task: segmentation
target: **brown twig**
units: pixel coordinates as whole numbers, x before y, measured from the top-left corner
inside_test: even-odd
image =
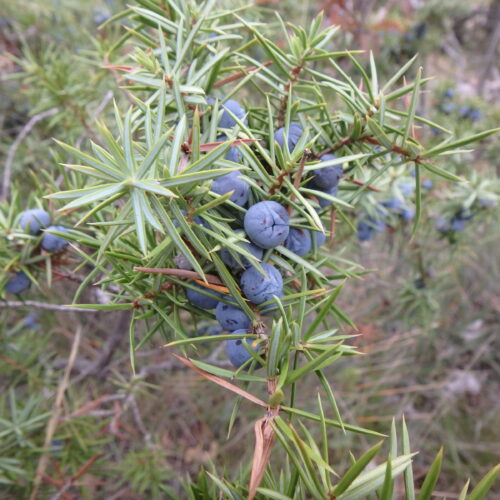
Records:
[[[281,171],[276,180],[275,184],[272,185],[269,190],[269,195],[272,196],[282,185],[284,181],[284,180],[290,173],[286,171]]]
[[[334,153],[342,148],[342,147],[353,144],[360,141],[368,143],[377,146],[382,146],[379,140],[372,136],[362,136],[362,135],[355,139],[352,137],[348,137],[341,139],[334,144],[334,146],[325,149],[314,156],[317,158],[319,158],[328,153]],[[387,148],[388,150],[406,158],[417,163],[421,163],[423,160],[418,156],[414,156],[410,151],[406,150],[395,144],[391,144],[390,148]]]
[[[279,127],[283,126],[287,105],[288,105],[289,93],[291,89],[296,82],[304,66],[305,61],[301,61],[299,65],[295,66],[292,70],[289,81],[287,83],[284,90],[284,96],[278,114],[277,126]]]
[[[261,71],[262,67],[266,67],[271,65],[274,63],[271,61],[266,61],[260,66],[253,66],[251,67],[236,73],[214,83],[213,88],[217,88],[248,75],[253,72]]]
[[[124,399],[126,395],[122,394],[103,395],[94,400],[90,401],[86,403],[81,407],[67,415],[59,419],[59,422],[64,422],[72,419],[73,418],[88,414],[93,411],[102,404],[119,399]]]
[[[57,276],[58,278],[67,279],[74,282],[82,284],[85,280],[85,278],[81,276],[76,275],[73,273],[71,273],[63,271],[53,268],[52,271],[53,275]]]
[[[299,167],[295,176],[294,181],[294,189],[298,189],[302,180],[304,169],[305,163],[310,156],[311,154],[311,150],[309,149],[305,149],[301,158],[300,162]],[[291,200],[293,200],[295,195],[291,194]]]
[[[226,141],[220,141],[218,142],[209,143],[201,144],[200,147],[200,152],[208,152],[214,149],[224,142]],[[237,146],[245,144],[251,144],[255,142],[260,142],[260,139],[233,139],[232,142],[232,146]]]
[[[109,64],[108,56],[106,54],[105,61],[106,64],[102,68],[109,69],[116,83],[119,87],[121,86],[120,82],[121,78],[117,71],[118,70],[126,71],[130,71],[135,68],[128,66],[120,66]],[[135,102],[133,97],[131,93],[128,89],[121,88],[122,92],[130,103],[134,104]]]
[[[203,281],[203,277],[195,271],[192,271],[174,268],[151,268],[134,266],[134,270],[136,271],[153,274],[161,274],[169,276],[173,276],[186,279],[197,280]],[[208,283],[218,285],[223,285],[223,283],[216,275],[206,274],[205,277]]]
[[[367,184],[366,183],[360,180],[351,178],[346,178],[345,180],[348,182],[355,184],[359,186],[364,186]],[[381,192],[381,190],[373,186],[369,185],[367,185],[366,188],[371,191],[377,192]]]
[[[59,500],[74,484],[79,478],[85,474],[88,470],[103,454],[97,454],[92,457],[83,465],[80,468],[62,487],[56,494],[51,497],[51,500]]]
[[[311,154],[311,149],[305,149],[301,158],[298,169],[295,176],[294,181],[294,188],[298,190],[303,176],[305,163]],[[295,197],[293,191],[290,196],[290,200],[292,203]],[[290,215],[293,207],[289,204],[288,209],[289,216]]]
[[[326,154],[334,153],[339,150],[343,147],[352,143],[355,142],[355,139],[351,137],[347,137],[342,139],[341,139],[335,143],[332,147],[327,148],[323,150],[316,155],[316,158],[319,158]],[[362,140],[362,138],[361,137],[356,140]]]

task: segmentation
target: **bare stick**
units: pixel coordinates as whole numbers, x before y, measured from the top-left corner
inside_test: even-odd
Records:
[[[496,28],[492,35],[490,43],[484,58],[483,71],[479,78],[478,87],[478,93],[483,96],[486,81],[491,70],[495,65],[494,63],[496,51],[500,42],[500,21],[496,26]]]
[[[255,66],[250,67],[243,70],[239,72],[233,74],[225,78],[214,83],[213,88],[217,88],[233,81],[241,78],[247,75],[251,72],[255,73],[261,70],[262,68],[273,64],[272,60],[263,63],[261,67]]]
[[[299,167],[295,176],[294,181],[294,188],[298,191],[303,175],[305,163],[310,155],[311,151],[309,149],[305,149],[300,162]],[[294,201],[295,197],[293,191],[290,196],[290,202]],[[288,208],[288,214],[291,215],[292,209],[291,204]]]
[[[46,118],[55,114],[59,111],[59,108],[55,107],[33,116],[22,129],[10,147],[6,159],[2,185],[2,196],[5,200],[9,197],[11,172],[14,158],[16,152],[21,143],[35,125],[38,122]]]
[[[131,408],[133,416],[138,428],[143,435],[146,446],[151,449],[152,448],[151,435],[146,428],[139,409],[137,402],[133,393],[131,393],[127,398],[125,403],[125,407],[129,406]]]
[[[124,338],[123,332],[126,331],[128,323],[130,322],[130,314],[126,311],[120,314],[115,324],[115,327],[111,334],[107,339],[98,358],[93,362],[79,375],[71,381],[71,385],[76,384],[88,376],[91,375],[101,374],[106,368],[114,355],[118,350],[120,345]]]
[[[39,460],[35,477],[34,486],[29,500],[35,500],[41,483],[42,478],[45,472],[48,462],[49,453],[48,449],[56,429],[61,414],[64,394],[68,386],[72,367],[76,359],[77,354],[81,338],[81,328],[78,328],[76,332],[67,366],[63,377],[59,385],[51,417],[47,425],[45,440],[44,446],[45,450]]]
[[[92,120],[96,120],[110,101],[112,100],[114,96],[113,92],[110,89],[105,95],[103,99],[97,107],[92,115]],[[83,140],[84,140],[86,134],[84,133],[82,134],[81,134],[76,143],[76,148],[79,149]]]
[[[105,95],[103,99],[99,105],[97,107],[92,115],[92,118],[95,119],[100,115],[108,103],[112,100],[114,95],[112,91],[110,89]]]
[[[29,301],[0,301],[0,309],[5,308],[21,308],[26,307],[47,310],[53,310],[65,312],[73,312],[92,313],[96,313],[96,310],[84,309],[63,305],[60,305],[28,300]]]
[[[161,274],[179,277],[188,279],[197,280],[202,280],[201,275],[194,271],[185,270],[174,268],[148,268],[135,266],[133,270],[146,273],[157,274]],[[208,283],[219,285],[223,284],[217,276],[209,274],[205,275]]]

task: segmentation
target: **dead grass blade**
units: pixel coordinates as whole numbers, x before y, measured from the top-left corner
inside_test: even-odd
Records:
[[[231,391],[252,402],[256,404],[267,408],[267,403],[254,396],[246,391],[227,381],[221,378],[207,372],[197,367],[188,359],[175,354],[172,355],[185,365],[198,373],[205,378]]]

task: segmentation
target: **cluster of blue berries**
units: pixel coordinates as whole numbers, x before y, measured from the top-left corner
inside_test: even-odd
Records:
[[[391,214],[396,216],[405,222],[411,221],[415,215],[415,209],[403,198],[394,196],[387,200],[379,202],[380,208],[378,208],[376,217],[364,215],[361,216],[357,224],[357,235],[359,241],[368,241],[372,239],[376,233],[385,231],[390,224],[387,219]],[[408,196],[412,194],[413,188],[408,184],[401,184],[399,187],[402,194]]]
[[[483,211],[493,208],[496,204],[494,199],[487,199],[479,198],[468,208],[462,207],[456,210],[450,215],[437,218],[435,224],[438,231],[452,243],[456,241],[457,233],[463,232],[466,227],[466,223],[472,219],[478,214]]]
[[[21,213],[19,223],[23,231],[28,233],[33,236],[39,235],[43,230],[43,234],[40,241],[40,245],[43,250],[54,253],[63,250],[68,244],[68,240],[45,231],[69,232],[66,227],[58,225],[51,225],[52,220],[50,214],[42,209],[29,209]],[[17,271],[8,281],[5,287],[5,291],[12,294],[19,294],[28,289],[31,285],[31,281],[24,271]]]
[[[391,48],[390,53],[391,58],[393,58],[395,62],[400,63],[404,60],[407,60],[414,56],[418,50],[419,41],[425,38],[427,31],[427,26],[425,22],[421,22],[411,27],[405,32],[402,35],[397,41],[397,45]]]
[[[381,202],[380,205],[381,205],[391,212],[401,217],[401,219],[407,222],[412,220],[415,215],[415,210],[412,206],[408,205],[405,201],[397,197],[393,197],[388,200]]]
[[[370,216],[366,216],[357,222],[357,236],[359,241],[369,241],[373,238],[376,233],[385,231],[387,227],[386,223],[381,219],[377,219]]]
[[[245,233],[241,229],[236,232],[240,235],[246,234],[250,241],[241,243],[252,255],[261,261],[265,249],[273,248],[284,243],[290,230],[288,213],[284,207],[274,201],[263,201],[252,206],[247,212],[244,222]],[[283,297],[283,279],[278,269],[270,264],[260,263],[263,273],[247,259],[233,256],[226,248],[220,251],[221,259],[236,272],[243,271],[240,278],[240,284],[243,294],[253,306],[258,306],[277,297]],[[251,318],[232,300],[226,296],[221,300],[221,294],[196,283],[193,288],[186,289],[186,297],[191,304],[202,309],[215,309],[215,316],[221,327],[225,330],[236,334],[247,333],[252,325]],[[235,367],[239,367],[252,357],[240,338],[226,342],[226,346],[228,358]],[[266,312],[273,304],[262,307],[260,312]]]
[[[276,201],[264,200],[249,206],[243,219],[243,227],[233,228],[240,241],[236,243],[260,261],[264,258],[265,251],[281,245],[299,256],[305,255],[326,242],[325,232],[314,231],[304,228],[291,226],[287,208]],[[241,273],[239,280],[242,293],[249,303],[263,314],[276,310],[276,305],[271,302],[276,297],[280,298],[284,296],[282,275],[276,267],[265,262],[260,262],[260,269],[252,264],[248,258],[224,248],[220,252],[220,257],[225,264],[236,273]],[[231,298],[200,284],[195,284],[185,290],[187,300],[196,307],[210,310],[215,309],[215,317],[224,331],[240,335],[251,332],[252,320]],[[240,171],[236,171],[212,181],[211,190],[220,195],[232,192],[229,200],[242,207],[250,201],[250,185],[245,180]],[[343,173],[341,165],[321,167],[321,163],[304,182],[312,189],[334,196],[338,190],[338,185]],[[226,341],[226,350],[228,358],[235,367],[240,367],[252,358],[250,350],[258,351],[260,347],[257,339],[245,338]],[[219,115],[219,128],[230,129],[238,125],[234,117],[243,123],[247,123],[245,109],[235,100],[226,100],[219,107],[222,111]],[[303,135],[303,129],[299,123],[291,122],[287,130],[283,127],[276,130],[273,138],[281,148],[286,147],[291,153]],[[226,159],[235,163],[242,163],[242,155],[237,146],[232,146],[226,154]],[[333,202],[318,197],[320,206],[325,207]],[[324,162],[335,159],[335,155],[326,155],[320,160]],[[227,141],[227,135],[218,135],[218,141]],[[208,104],[214,104],[215,100],[209,97]]]
[[[93,19],[94,23],[98,26],[102,24],[111,18],[111,14],[108,12],[102,9],[98,8],[94,8],[93,11]]]
[[[474,213],[468,213],[464,210],[460,210],[451,216],[447,217],[439,217],[436,221],[436,228],[442,235],[454,238],[455,233],[462,232],[465,228],[465,223],[470,220],[474,217]]]
[[[475,107],[463,104],[461,105],[455,102],[455,91],[452,89],[448,89],[443,93],[443,98],[441,102],[439,107],[442,112],[446,114],[456,113],[460,118],[469,120],[473,122],[478,121],[482,118],[482,112]]]
[[[326,154],[321,157],[321,161],[313,172],[307,183],[307,187],[334,197],[338,192],[338,188],[339,182],[343,174],[343,169],[341,165],[326,166],[324,167],[320,164],[334,160],[338,157],[333,154]],[[291,153],[303,134],[303,130],[300,124],[296,122],[291,122],[289,126],[287,137],[287,148]],[[281,127],[274,133],[274,139],[282,149],[285,145],[285,128]],[[318,196],[318,201],[321,208],[325,208],[333,203],[330,199]]]
[[[213,181],[211,190],[220,195],[233,191],[229,199],[234,203],[240,206],[244,206],[248,201],[250,193],[250,185],[243,180],[241,171],[234,171],[229,174],[220,177]],[[221,106],[223,110],[219,123],[219,127],[225,129],[230,129],[236,126],[237,123],[232,115],[238,118],[242,123],[247,124],[246,113],[243,107],[235,100],[229,99],[224,102]],[[233,145],[226,154],[226,159],[235,163],[240,163],[242,158],[241,152]],[[227,136],[223,134],[217,137],[218,141],[222,142],[227,140]],[[208,98],[207,100],[208,104],[213,104],[216,99]]]

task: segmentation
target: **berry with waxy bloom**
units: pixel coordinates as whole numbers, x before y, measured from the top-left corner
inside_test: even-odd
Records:
[[[260,350],[260,344],[256,342],[257,338],[253,339],[249,337],[244,339],[231,339],[226,341],[226,353],[232,365],[236,368],[238,368],[250,360],[252,357],[245,346],[244,343],[251,349],[257,352]],[[242,329],[231,332],[236,335],[246,334],[247,330]]]
[[[264,275],[260,272],[255,267],[251,267],[244,272],[240,282],[244,295],[253,303],[258,305],[272,299],[276,296],[281,297],[283,294],[283,280],[279,271],[274,267],[268,264],[261,264],[262,267],[266,274]]]
[[[273,201],[262,201],[250,207],[247,212],[244,218],[244,227],[246,233],[253,243],[262,248],[268,249],[273,248],[283,243],[286,239],[289,233],[289,218],[287,210],[281,205]]]

